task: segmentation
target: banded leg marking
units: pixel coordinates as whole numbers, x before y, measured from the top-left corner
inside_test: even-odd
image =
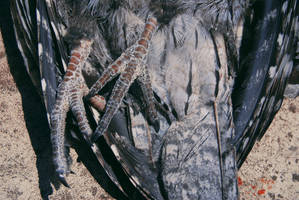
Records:
[[[65,122],[67,113],[70,108],[73,112],[75,117],[78,122],[80,130],[82,131],[83,135],[88,134],[90,135],[92,132],[88,125],[84,108],[82,99],[84,90],[85,92],[87,88],[85,83],[81,74],[81,70],[90,52],[92,41],[88,40],[82,40],[79,45],[71,51],[71,55],[66,72],[64,78],[62,82],[58,88],[56,101],[50,117],[51,125],[51,138],[53,153],[53,160],[56,172],[61,183],[67,187],[69,186],[65,179],[65,175],[67,175],[71,172],[70,169],[70,163],[69,159],[68,150],[66,146],[65,133]]]
[[[92,142],[95,142],[107,129],[111,120],[116,113],[122,101],[130,86],[135,79],[141,75],[141,76],[145,78],[140,78],[140,81],[145,83],[141,85],[143,91],[145,95],[146,102],[148,106],[149,116],[151,116],[151,123],[153,124],[156,131],[159,129],[159,123],[155,109],[153,98],[153,93],[151,87],[149,75],[145,66],[145,60],[147,55],[150,42],[152,35],[156,31],[157,27],[157,20],[153,17],[149,17],[146,23],[143,31],[140,38],[134,45],[129,48],[113,63],[105,70],[99,79],[92,87],[86,97],[88,99],[92,97],[100,90],[104,87],[104,85],[118,74],[120,74],[120,76],[116,83],[115,87],[113,88],[111,96],[109,100],[104,114],[97,128],[92,137]]]

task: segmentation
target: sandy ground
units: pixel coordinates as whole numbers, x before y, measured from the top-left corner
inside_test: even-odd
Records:
[[[42,195],[45,199],[61,200],[92,199],[112,199],[97,183],[83,164],[74,162],[72,170],[77,174],[68,176],[68,180],[72,189],[62,187],[58,190],[51,188],[55,188],[55,182],[52,182],[51,177],[52,168],[49,159],[50,154],[48,132],[44,127],[47,126],[43,117],[43,110],[37,94],[33,90],[32,86],[29,82],[21,63],[17,58],[17,49],[7,46],[5,51],[2,38],[0,35],[0,137],[0,200],[13,200],[42,199]],[[286,99],[280,111],[276,116],[271,126],[261,142],[257,143],[247,160],[240,171],[238,180],[241,199],[281,199],[296,200],[299,196],[299,150],[298,146],[299,140],[299,98],[295,99]],[[4,39],[11,39],[11,30],[1,28]],[[77,154],[73,150],[71,153],[74,160],[76,160]],[[10,55],[8,61],[6,55]]]

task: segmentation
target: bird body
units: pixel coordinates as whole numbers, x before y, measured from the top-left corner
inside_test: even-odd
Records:
[[[153,90],[168,107],[176,113],[178,120],[169,126],[166,119],[160,116],[160,123],[164,123],[164,128],[160,132],[161,140],[153,142],[162,144],[161,153],[163,162],[161,166],[163,181],[168,192],[170,199],[180,199],[209,198],[213,192],[215,199],[222,198],[237,198],[236,167],[234,158],[235,152],[228,147],[233,136],[231,94],[234,81],[228,65],[223,30],[230,26],[231,31],[235,30],[228,7],[228,2],[219,0],[219,5],[210,2],[200,1],[190,3],[175,1],[169,3],[176,8],[170,13],[173,17],[165,16],[156,17],[170,20],[164,22],[153,36],[147,57],[147,65],[151,77]],[[104,55],[103,52],[110,52],[106,58],[96,60],[108,60],[112,58],[116,59],[120,54],[133,44],[140,35],[144,26],[147,14],[151,11],[148,6],[135,4],[130,1],[125,1],[117,6],[106,8],[107,4],[94,4],[89,9],[98,12],[91,13],[91,17],[79,19],[75,18],[75,23],[69,30],[83,35],[91,31],[98,31],[89,35],[102,35],[103,41],[98,41],[93,44],[90,58],[93,54]],[[140,124],[140,117],[131,116],[133,135],[141,135],[149,131],[144,129],[134,129],[134,124]],[[85,20],[98,20],[92,16],[98,17],[104,21],[101,28],[90,29]],[[208,6],[219,6],[220,19],[213,19],[213,10],[204,10]],[[149,2],[153,7],[163,4],[167,9],[168,3],[156,2]],[[78,8],[80,13],[87,12],[82,4]],[[219,159],[219,155],[223,155],[221,151],[228,152],[223,160]],[[157,134],[152,128],[149,135]],[[90,66],[97,66],[91,60]],[[237,10],[239,17],[240,21],[241,11]],[[154,157],[154,162],[158,161],[159,157]],[[185,179],[190,181],[181,181],[180,176]],[[107,49],[101,49],[105,43]],[[236,24],[242,23],[234,19]],[[167,11],[161,13],[168,15]],[[180,164],[183,159],[185,164]],[[110,6],[115,6],[112,2]]]
[[[119,77],[112,76],[108,78],[113,83],[102,84],[99,93],[109,102],[120,101],[107,124],[111,123],[107,134],[104,134],[105,141],[111,149],[125,174],[137,190],[134,194],[128,192],[112,166],[108,168],[104,154],[96,153],[100,162],[108,173],[109,177],[129,199],[238,199],[237,178],[237,170],[245,159],[253,144],[269,124],[278,108],[260,108],[264,102],[274,104],[282,99],[279,95],[284,88],[292,67],[291,61],[294,55],[291,45],[297,42],[298,16],[296,1],[277,3],[239,0],[235,1],[221,0],[212,1],[208,0],[140,0],[72,0],[48,1],[39,1],[33,6],[37,11],[36,18],[37,36],[39,57],[38,62],[40,78],[29,71],[34,82],[43,95],[49,118],[52,112],[66,115],[65,111],[55,109],[62,90],[58,87],[67,81],[67,72],[63,80],[62,75],[69,70],[73,61],[67,57],[84,41],[91,41],[88,51],[89,55],[78,70],[83,73],[79,75],[83,83],[82,88],[94,88],[111,68],[137,63],[136,74],[125,76],[121,71]],[[64,180],[64,174],[70,173],[67,145],[64,144],[65,131],[52,131],[54,155],[54,161]],[[248,35],[255,31],[266,37],[256,38],[257,46],[249,45],[248,51],[242,51],[248,44]],[[278,34],[288,35],[290,39],[284,39],[277,46],[273,45],[262,51],[263,44],[279,39]],[[144,58],[138,59],[135,55],[138,43],[144,38],[149,46],[143,44],[145,53],[138,53]],[[256,98],[254,102],[246,94],[256,88],[268,88],[263,90],[257,89]],[[87,131],[87,140],[92,134],[92,120],[87,109],[86,115],[91,129]],[[158,130],[151,117],[155,111],[160,125]],[[118,90],[121,81],[130,83],[126,90]],[[270,60],[263,65],[258,54],[265,51],[264,60]],[[20,42],[19,46],[26,58],[26,46]],[[101,152],[99,142],[91,148],[96,152]],[[15,1],[14,7],[21,7],[25,1]],[[276,66],[274,74],[268,73],[271,65]],[[288,21],[280,13],[291,13]],[[15,19],[17,37],[22,33],[18,27]],[[255,75],[255,70],[264,72],[264,76]],[[269,119],[259,118],[260,113],[271,117]],[[289,27],[288,31],[281,33],[281,27]],[[288,56],[275,60],[276,54]],[[65,126],[64,120],[57,120],[60,126]],[[80,100],[87,94],[81,89]],[[266,34],[268,30],[275,35],[270,37]],[[27,69],[35,69],[28,62]],[[261,119],[262,129],[257,129]],[[63,162],[57,162],[56,158],[62,158]],[[59,146],[65,150],[56,151]],[[278,95],[274,102],[275,90]],[[244,62],[249,58],[253,62]],[[129,81],[121,78],[130,77]],[[259,23],[264,25],[252,27]],[[152,103],[156,105],[153,112]],[[106,107],[106,113],[111,112]],[[276,20],[277,26],[272,25]]]

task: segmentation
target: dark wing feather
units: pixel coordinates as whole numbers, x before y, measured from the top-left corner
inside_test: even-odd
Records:
[[[261,139],[280,107],[283,99],[283,95],[286,84],[292,70],[294,54],[296,49],[298,35],[298,4],[296,0],[290,1],[257,1],[253,6],[251,15],[246,19],[244,36],[241,48],[241,71],[238,75],[233,95],[234,113],[234,118],[236,130],[236,135],[234,143],[236,146],[237,151],[238,167],[240,168],[257,139]]]
[[[37,7],[36,11],[37,19],[37,25],[38,47],[38,57],[39,67],[41,78],[41,87],[43,94],[43,98],[47,113],[51,113],[53,107],[55,103],[57,86],[59,81],[61,78],[62,71],[59,66],[61,66],[59,62],[63,53],[58,52],[55,48],[57,44],[57,41],[60,42],[53,33],[53,29],[55,24],[51,23],[49,16],[51,16],[51,12],[48,12],[46,2],[44,1],[37,1]],[[48,118],[49,121],[49,115]]]
[[[14,28],[17,44],[24,61],[25,66],[28,73],[34,85],[38,90],[39,94],[41,94],[40,77],[38,66],[37,48],[37,42],[36,19],[35,15],[36,9],[36,1],[26,1],[16,0],[10,2],[11,4],[10,6],[12,19],[14,24]]]

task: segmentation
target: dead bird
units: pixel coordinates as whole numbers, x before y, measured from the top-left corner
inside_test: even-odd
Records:
[[[64,177],[71,171],[65,131],[67,111],[72,109],[72,122],[77,123],[83,138],[96,152],[103,134],[133,187],[126,187],[111,168],[105,167],[113,181],[128,199],[150,198],[155,199],[238,199],[236,179],[237,167],[240,167],[257,139],[261,138],[281,105],[283,92],[288,78],[296,61],[298,37],[298,6],[296,1],[269,2],[249,1],[171,0],[167,1],[151,0],[116,0],[110,1],[92,0],[74,1],[68,0],[56,1],[38,1],[34,4],[27,1],[13,1],[12,8],[21,8],[12,11],[15,21],[16,33],[27,69],[39,91],[43,96],[49,117],[55,166],[57,175],[63,184],[68,185]],[[102,115],[97,129],[93,127],[84,102],[92,104]],[[99,155],[102,165],[106,166],[105,159]],[[36,10],[36,15],[32,14],[32,10]]]

